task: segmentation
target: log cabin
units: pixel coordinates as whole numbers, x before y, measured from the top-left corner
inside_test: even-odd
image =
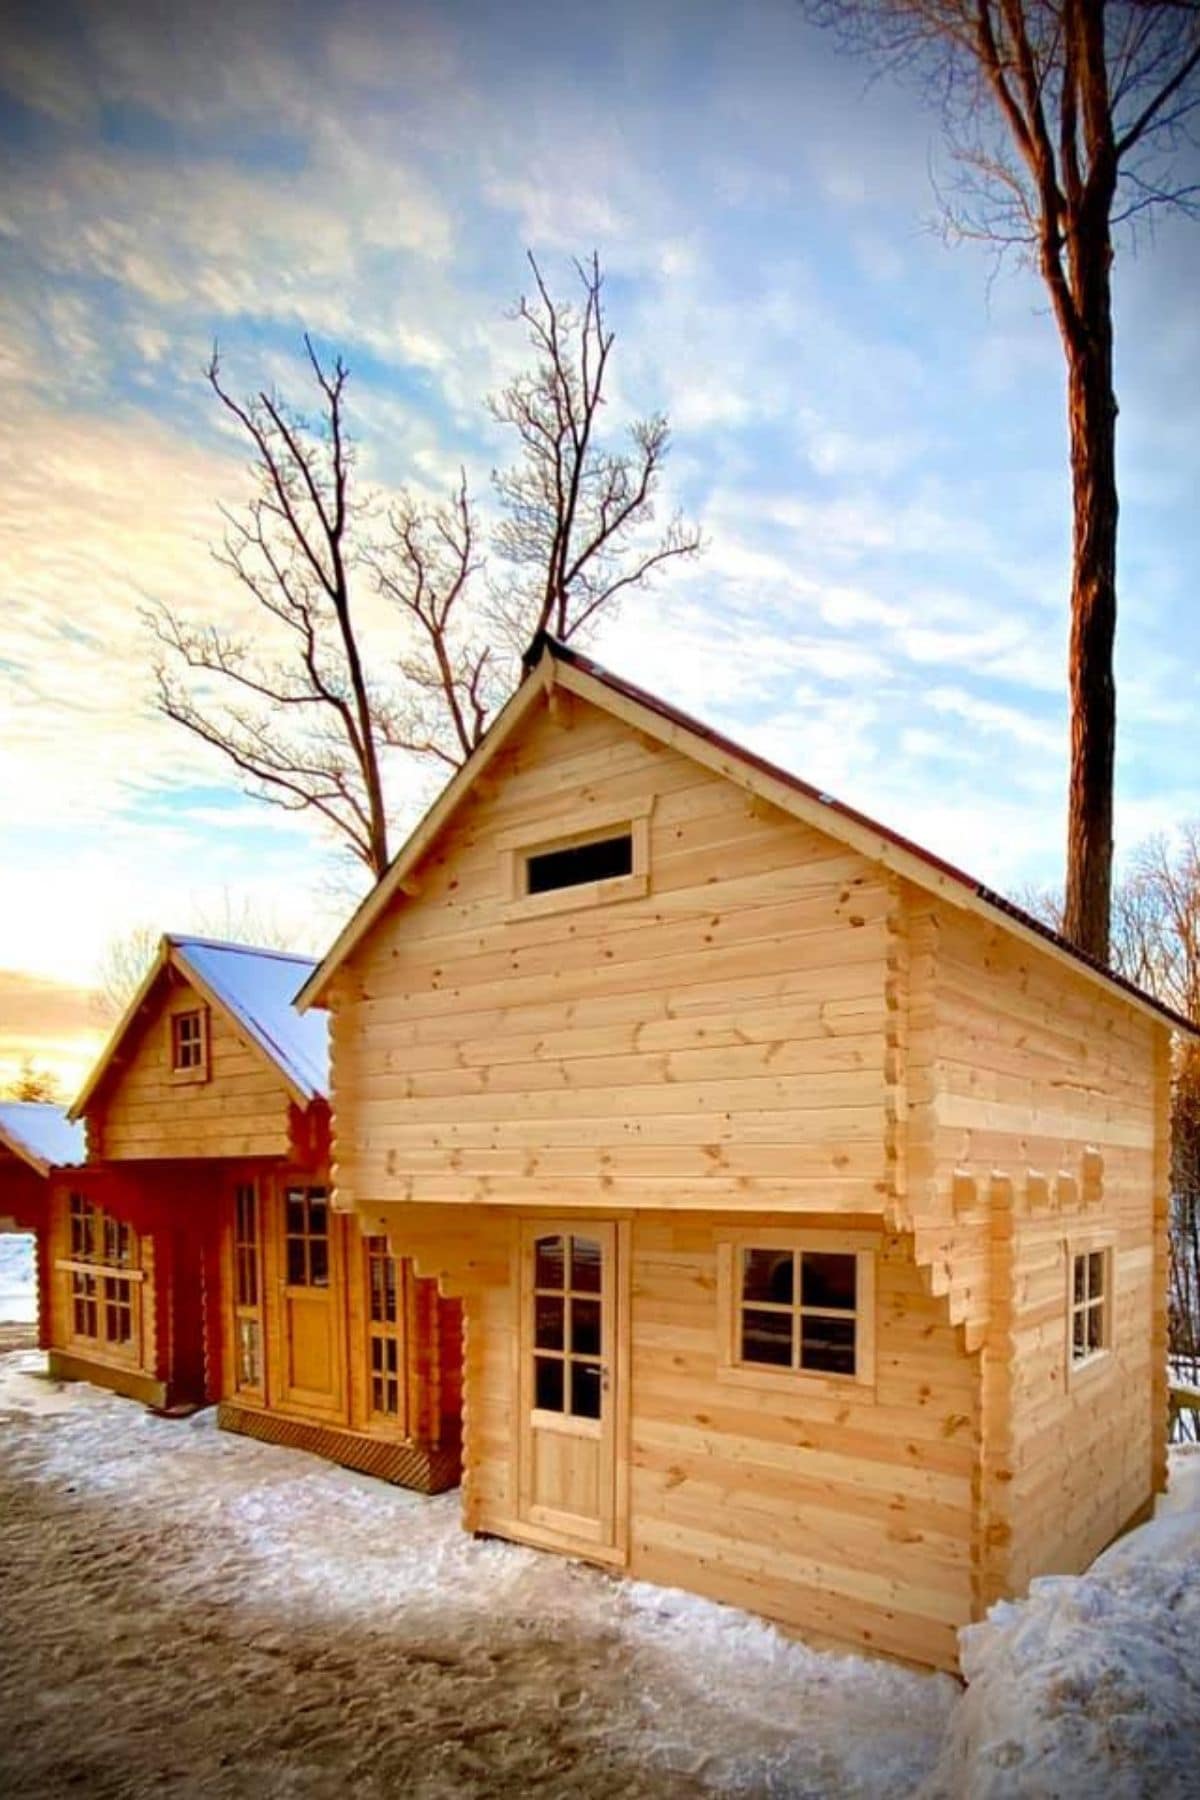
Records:
[[[1077,1571],[1148,1506],[1165,1481],[1168,1102],[1172,1032],[1192,1027],[957,869],[546,637],[531,651],[523,684],[304,986],[298,1004],[331,1012],[334,1200],[464,1303],[464,1525],[756,1610],[811,1638],[953,1670],[959,1629],[1045,1571]]]
[[[125,1371],[124,1390],[159,1406],[183,1408],[215,1401],[223,1428],[301,1448],[426,1492],[458,1482],[461,1333],[458,1303],[439,1299],[435,1286],[328,1205],[327,1031],[323,1017],[296,1014],[293,992],[315,965],[305,958],[191,937],[164,936],[157,956],[70,1112],[86,1129],[86,1168],[50,1206],[51,1268],[61,1273],[50,1367],[58,1374],[90,1374],[99,1360]],[[102,1307],[79,1317],[78,1284],[139,1281],[140,1285],[115,1342]]]

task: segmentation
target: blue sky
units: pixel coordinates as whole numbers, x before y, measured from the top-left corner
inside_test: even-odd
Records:
[[[595,642],[595,655],[1005,889],[1060,879],[1065,787],[1069,514],[1060,348],[1036,281],[929,231],[942,155],[937,121],[914,94],[868,78],[780,0],[717,4],[534,4],[10,7],[0,59],[0,383],[0,552],[8,586],[0,640],[0,824],[4,845],[2,964],[86,984],[109,937],[134,920],[187,928],[249,895],[254,906],[318,950],[346,905],[345,869],[318,832],[241,797],[231,774],[151,712],[150,650],[137,611],[151,597],[236,625],[241,598],[210,560],[219,503],[247,492],[242,458],[201,378],[214,337],[236,389],[270,379],[295,391],[302,329],[348,358],[364,478],[439,493],[464,462],[482,496],[505,447],[482,402],[524,359],[511,309],[531,247],[560,291],[573,255],[600,250],[618,342],[613,421],[661,406],[675,429],[666,499],[703,523],[708,555],[632,601]],[[1117,269],[1122,514],[1118,834],[1123,848],[1200,810],[1194,727],[1200,643],[1192,580],[1200,562],[1200,229],[1167,219]],[[428,795],[428,778],[395,774],[410,815]],[[370,621],[376,658],[393,650],[386,621]]]

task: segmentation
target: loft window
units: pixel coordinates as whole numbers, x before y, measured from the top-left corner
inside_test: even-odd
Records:
[[[203,1075],[206,1065],[206,1039],[204,1014],[202,1010],[177,1012],[170,1017],[170,1043],[171,1067],[174,1074],[195,1078]]]
[[[528,854],[526,858],[526,892],[531,896],[629,875],[633,873],[633,838],[630,830],[580,844]]]

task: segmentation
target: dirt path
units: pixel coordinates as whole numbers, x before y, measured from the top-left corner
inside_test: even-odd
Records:
[[[180,1424],[84,1387],[61,1389],[40,1376],[38,1355],[0,1356],[0,1790],[9,1796],[334,1796],[494,1796],[903,1795],[933,1758],[955,1689],[947,1680],[809,1652],[746,1616],[499,1543],[475,1543],[457,1528],[457,1495],[426,1501],[302,1456],[215,1432],[209,1415]]]

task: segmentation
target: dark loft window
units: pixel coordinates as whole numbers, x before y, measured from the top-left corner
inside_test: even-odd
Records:
[[[533,895],[632,874],[632,833],[626,833],[561,849],[529,855],[526,860],[528,894]]]

